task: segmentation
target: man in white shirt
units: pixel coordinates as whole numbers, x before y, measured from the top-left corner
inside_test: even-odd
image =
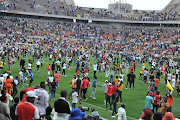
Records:
[[[77,104],[79,100],[78,94],[73,88],[72,91],[72,107],[73,109],[76,108],[76,104]]]
[[[126,116],[125,105],[126,104],[122,104],[120,108],[118,110],[118,114],[117,112],[118,118],[118,120],[127,120]]]
[[[93,64],[94,76],[96,76],[97,66],[97,64],[95,63]]]
[[[2,90],[4,83],[4,79],[3,75],[0,75],[0,90]]]
[[[5,71],[4,75],[3,73],[4,80],[6,80],[8,75],[9,74]]]
[[[41,64],[39,60],[39,58],[36,64],[37,66],[37,71],[39,74],[39,68]]]
[[[46,92],[46,87],[45,82],[41,82],[40,85],[41,88],[37,89],[34,90],[34,91],[37,97],[38,95],[38,98],[36,98],[34,104],[37,108],[39,112],[40,115],[42,115],[46,113],[46,109],[49,105],[49,95],[47,91]]]
[[[21,87],[23,88],[24,80],[24,75],[22,71],[23,70],[20,70],[19,75],[19,79],[21,83]]]
[[[29,61],[28,66],[28,70],[31,70],[32,65]]]

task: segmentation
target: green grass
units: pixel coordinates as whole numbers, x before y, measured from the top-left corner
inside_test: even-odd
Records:
[[[148,86],[149,85],[144,85],[140,83],[142,82],[138,79],[139,77],[140,65],[138,65],[135,72],[136,76],[135,85],[135,90],[133,90],[125,89],[125,87],[127,80],[126,74],[124,72],[125,77],[124,78],[124,82],[123,93],[122,95],[123,101],[126,105],[126,112],[127,116],[138,119],[142,113],[143,108],[144,110],[145,104],[145,95],[147,94]],[[89,98],[87,101],[82,103],[81,105],[92,108],[94,108],[99,112],[100,116],[110,120],[114,120],[111,117],[112,112],[110,110],[106,111],[105,109],[104,100],[104,88],[101,88],[97,87],[95,97],[98,99],[94,100],[90,98],[89,97],[92,91],[92,90],[91,86],[88,90],[87,98],[88,97]],[[74,73],[76,75],[74,63],[70,71],[66,70],[66,73],[67,77],[62,76],[61,78],[60,85],[60,89],[56,91],[56,98],[57,100],[60,96],[60,91],[65,88],[68,92],[68,94],[69,94],[71,90],[69,82],[72,80]],[[44,60],[44,63],[42,68],[40,68],[40,73],[37,73],[35,62],[33,64],[32,71],[33,69],[34,80],[32,84],[34,86],[38,84],[42,81],[46,81],[47,73],[47,65],[48,67],[49,62],[48,58]],[[174,93],[173,91],[174,100],[173,104],[172,113],[176,116],[174,117],[180,118],[179,109],[180,111],[180,107],[179,100],[180,102],[180,97],[178,97],[176,90]],[[159,90],[161,91],[161,96],[165,97],[166,88],[164,84],[164,75],[161,79],[159,86]],[[19,74],[19,62],[16,58],[16,61],[12,68],[12,72],[11,72],[14,77]],[[105,73],[97,73],[98,82],[96,84],[101,85],[105,83],[104,81],[107,79],[109,80],[109,77],[105,79]],[[91,65],[91,69],[89,72],[89,76],[92,83],[93,77],[93,69]],[[32,59],[31,56],[27,56],[26,59],[26,67],[27,69],[28,59]],[[19,92],[23,89],[19,85],[18,88],[18,92],[17,96],[19,96]],[[51,101],[51,99],[50,100],[50,105],[54,107],[54,101]],[[5,67],[4,65],[4,70],[8,71],[8,65],[7,65]],[[91,59],[92,64],[95,60],[91,58]],[[29,80],[24,82],[27,84],[29,83]],[[71,99],[67,99],[70,103],[71,103]],[[118,103],[117,108],[121,107]],[[132,119],[128,117],[127,120]],[[8,63],[6,59],[6,64]],[[23,86],[28,87],[28,85]],[[50,93],[50,98],[52,97]],[[3,72],[1,71],[0,71],[1,74]],[[50,64],[52,64],[51,60]],[[78,103],[77,106],[79,105]],[[88,105],[91,104],[93,105]],[[94,105],[96,106],[91,106]],[[91,112],[86,112],[89,113]]]

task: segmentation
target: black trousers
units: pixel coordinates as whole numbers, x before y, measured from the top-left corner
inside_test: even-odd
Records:
[[[87,87],[86,89],[82,89],[83,97],[83,99],[86,99]]]
[[[130,90],[131,88],[132,83],[133,85],[133,89],[135,89],[134,84],[134,80],[131,80],[130,83]]]

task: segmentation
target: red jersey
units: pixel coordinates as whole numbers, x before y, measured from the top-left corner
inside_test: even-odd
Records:
[[[108,84],[108,89],[106,93],[106,95],[111,96],[112,94],[112,92],[113,86],[109,86]]]
[[[131,67],[130,68],[130,72],[133,72],[133,69],[135,68]]]
[[[85,80],[82,80],[82,85],[81,89],[85,89],[88,88],[89,81],[87,79],[83,79]]]
[[[48,65],[48,71],[52,70],[51,69],[51,65]]]
[[[29,91],[34,91],[34,88],[30,87],[22,91],[25,92],[23,99],[20,101],[23,102],[27,101],[26,97],[26,93]]]
[[[159,94],[158,96],[155,92],[154,97],[154,103],[152,104],[157,105],[159,105],[160,100],[162,100],[162,96]]]
[[[117,87],[115,84],[113,87],[112,85],[112,94],[116,93]]]
[[[88,69],[85,69],[85,73],[88,73]]]
[[[169,68],[168,67],[167,63],[165,66],[165,69]]]
[[[80,74],[80,70],[78,68],[77,73],[78,76]]]
[[[34,119],[34,115],[36,109],[38,109],[31,104],[27,102],[22,102],[24,103],[21,103],[17,106],[18,120],[33,120]]]
[[[134,62],[134,67],[136,67],[136,62]]]

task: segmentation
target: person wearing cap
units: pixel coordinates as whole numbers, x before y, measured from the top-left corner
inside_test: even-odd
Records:
[[[118,114],[117,112],[118,118],[118,120],[127,120],[126,115],[125,106],[127,105],[123,104],[122,104],[120,108],[118,110]]]
[[[79,108],[76,108],[72,110],[70,116],[68,120],[82,120],[85,116],[86,115],[85,112],[81,112]]]
[[[35,119],[35,120],[39,119],[39,112],[37,108],[33,104],[35,100],[35,98],[38,98],[35,93],[34,91],[29,91],[26,93],[27,101],[25,102],[23,102],[19,104],[18,105],[15,111],[15,115],[18,116],[18,120],[23,120],[27,119],[25,120],[30,120]]]
[[[146,108],[143,110],[143,114],[141,115],[139,120],[151,120],[152,116],[152,110],[148,108]]]
[[[46,110],[46,109],[49,105],[49,95],[47,91],[46,90],[46,86],[45,82],[41,82],[40,84],[40,88],[34,90],[35,94],[39,97],[37,99],[36,97],[34,104],[38,109],[40,115],[41,115],[45,114]]]
[[[113,88],[111,83],[110,83],[107,85],[108,89],[106,95],[106,110],[108,110],[108,102],[110,106],[110,109],[113,109],[111,107],[111,103],[110,105],[111,101],[110,100],[112,96],[112,90]]]
[[[150,109],[153,110],[153,102],[154,104],[153,96],[153,92],[150,92],[148,96],[146,96],[145,101],[146,99],[145,106],[145,107]]]
[[[175,120],[175,119],[174,115],[170,112],[167,112],[162,118],[162,120]]]
[[[98,85],[96,86],[100,87],[104,87],[104,92],[105,98],[104,102],[106,105],[106,95],[108,88],[107,84],[108,86],[108,80],[105,80],[105,84],[101,85],[102,86]]]

